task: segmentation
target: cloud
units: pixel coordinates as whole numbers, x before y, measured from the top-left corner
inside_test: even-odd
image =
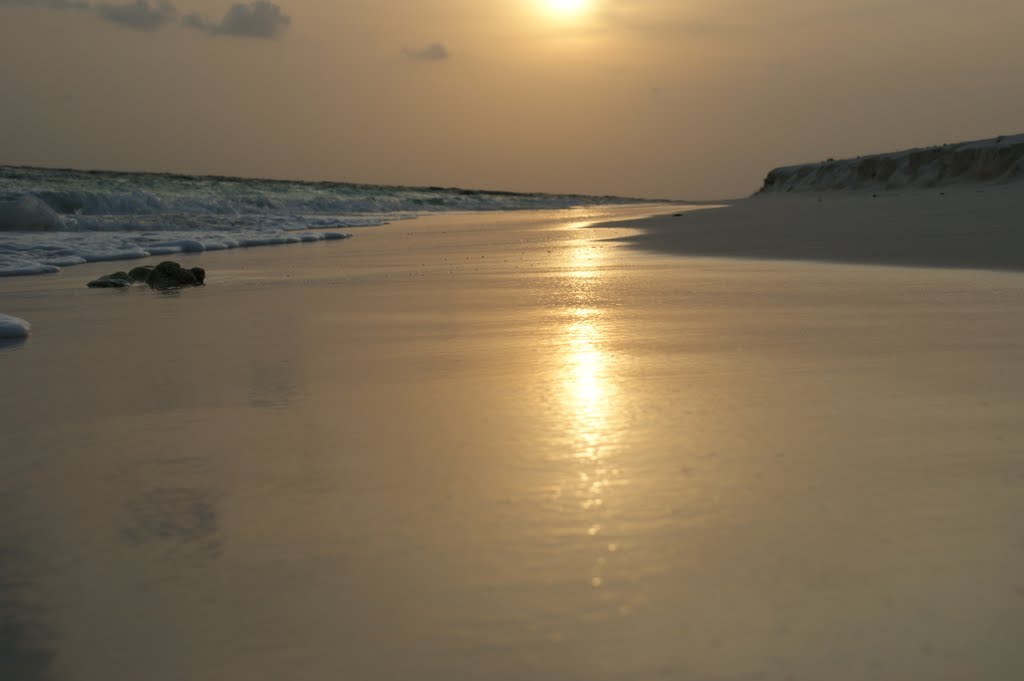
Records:
[[[0,4],[16,4],[30,6],[39,6],[57,10],[79,10],[90,9],[90,3],[76,0],[0,0]]]
[[[95,8],[96,13],[106,20],[138,30],[153,31],[161,28],[173,20],[177,13],[173,5],[166,0],[135,0],[135,2],[124,4],[114,4],[100,3]]]
[[[266,0],[255,0],[250,3],[236,3],[229,9],[220,23],[213,23],[197,13],[186,15],[181,22],[183,26],[199,29],[214,35],[236,36],[273,39],[283,34],[291,24],[291,18],[283,13],[279,6]]]
[[[0,0],[0,5],[19,5],[41,7],[54,10],[85,10],[108,21],[137,30],[155,31],[171,24],[179,14],[171,0],[131,0],[120,4],[103,2],[94,5],[86,0]],[[277,38],[287,30],[292,20],[279,6],[268,0],[254,0],[248,3],[236,3],[231,6],[219,23],[212,22],[198,13],[190,13],[181,18],[180,25],[197,29],[216,35],[264,38]]]
[[[402,52],[406,58],[423,61],[440,61],[450,58],[450,54],[446,47],[440,43],[433,43],[424,47],[415,49],[405,48]]]

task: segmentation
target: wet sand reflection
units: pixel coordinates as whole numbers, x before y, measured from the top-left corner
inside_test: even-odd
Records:
[[[593,542],[591,565],[586,578],[592,588],[604,587],[609,556],[619,549],[618,543],[607,539],[609,525],[614,524],[618,515],[613,488],[627,484],[619,459],[622,443],[622,427],[617,421],[619,393],[614,370],[615,357],[609,346],[608,329],[608,312],[601,294],[603,283],[601,268],[603,251],[591,242],[580,240],[570,245],[568,262],[559,287],[563,294],[559,314],[564,321],[559,330],[558,383],[569,458],[573,464],[568,469],[574,477],[564,482],[563,489],[571,493],[582,522],[574,530]]]

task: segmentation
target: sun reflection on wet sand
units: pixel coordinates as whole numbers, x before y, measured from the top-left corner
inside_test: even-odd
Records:
[[[606,357],[601,346],[601,335],[598,325],[592,317],[599,315],[599,311],[591,309],[578,309],[572,312],[577,318],[565,326],[564,386],[566,403],[573,417],[572,428],[576,440],[574,457],[595,460],[599,458],[603,435],[607,429],[607,405],[609,397]]]
[[[573,530],[594,543],[594,556],[586,576],[587,584],[596,589],[606,586],[605,569],[610,555],[618,550],[618,544],[604,538],[616,515],[613,488],[625,484],[620,463],[616,460],[622,432],[615,421],[618,392],[614,377],[614,356],[609,347],[607,310],[601,298],[602,279],[600,266],[603,252],[591,242],[580,240],[570,246],[567,265],[561,276],[564,295],[558,315],[563,321],[559,329],[558,390],[568,451],[565,456],[574,464],[569,468],[572,479],[564,481],[563,489],[571,492],[579,517],[572,523]]]

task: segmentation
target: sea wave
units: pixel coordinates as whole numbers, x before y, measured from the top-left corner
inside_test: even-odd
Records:
[[[306,242],[349,236],[333,230],[371,226],[443,211],[497,211],[556,208],[637,201],[618,197],[519,193],[436,187],[409,187],[142,173],[127,173],[0,166],[0,276],[53,272],[62,267],[87,262],[262,245]]]
[[[435,187],[410,187],[190,176],[0,167],[0,230],[43,229],[119,229],[136,223],[149,227],[153,216],[188,228],[190,219],[215,217],[241,219],[244,224],[255,224],[269,216],[298,217],[328,216],[337,221],[349,221],[359,216],[390,216],[403,213],[419,214],[446,211],[476,211],[566,207],[576,205],[630,201],[616,197],[504,192]],[[222,226],[231,226],[230,220],[222,220]]]

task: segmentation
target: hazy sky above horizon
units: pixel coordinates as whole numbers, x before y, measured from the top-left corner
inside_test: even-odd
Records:
[[[246,3],[186,0],[0,0],[0,163],[560,192],[602,193],[672,198],[720,198],[750,194],[773,166],[1024,132],[1024,94],[1018,70],[1024,61],[1024,2],[1017,0],[513,0],[498,3],[475,0],[286,0]]]

